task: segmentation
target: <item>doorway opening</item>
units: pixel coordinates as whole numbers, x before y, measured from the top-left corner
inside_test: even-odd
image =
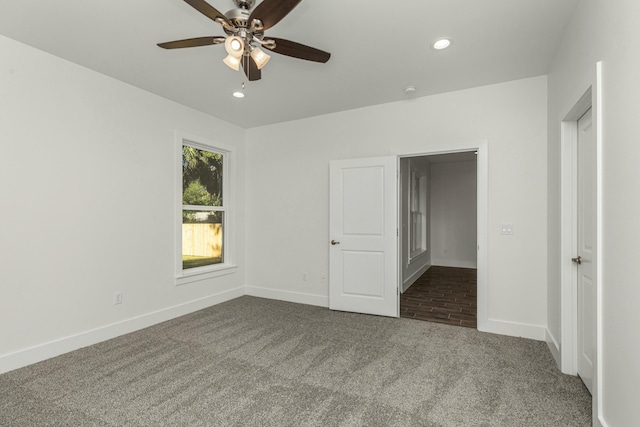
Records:
[[[401,286],[400,307],[400,317],[410,318],[459,326],[476,328],[478,316],[477,285],[478,251],[478,173],[477,150],[406,157],[400,159],[400,282]]]
[[[400,305],[400,295],[432,265],[438,265],[443,260],[431,255],[436,252],[432,246],[435,230],[422,214],[427,198],[416,199],[413,217],[406,209],[404,222],[414,221],[416,231],[411,239],[401,228],[400,162],[406,163],[408,158],[442,155],[464,155],[476,158],[476,232],[475,260],[477,280],[477,330],[490,331],[492,322],[488,317],[488,141],[481,140],[438,151],[378,157],[332,160],[329,165],[329,309],[393,317],[399,317]],[[414,181],[418,187],[427,187],[427,181],[414,174]],[[451,268],[472,268],[474,264],[460,265],[443,264],[439,266]],[[410,273],[402,266],[403,255],[412,261],[405,261],[405,265],[416,269]],[[430,261],[418,268],[418,259]]]

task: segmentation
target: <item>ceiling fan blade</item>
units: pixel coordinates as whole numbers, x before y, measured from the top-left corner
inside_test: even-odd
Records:
[[[225,37],[217,37],[209,36],[207,37],[202,37],[179,40],[161,43],[156,44],[161,48],[168,49],[184,48],[193,47],[204,46],[208,45],[221,44],[225,42]]]
[[[263,0],[252,12],[248,21],[249,23],[253,22],[253,19],[259,19],[262,23],[265,30],[274,26],[288,14],[292,10],[296,7],[301,0]]]
[[[270,48],[268,44],[262,45],[277,53],[300,59],[318,62],[325,63],[330,59],[331,54],[327,52],[311,47],[285,39],[269,37],[264,39],[267,40],[267,39],[275,41],[275,48]]]
[[[241,61],[243,69],[249,81],[256,81],[261,79],[261,70],[258,69],[256,64],[254,60],[251,56],[243,55]]]
[[[223,19],[227,24],[232,25],[228,18],[204,0],[183,0],[204,15],[217,22],[218,19]]]

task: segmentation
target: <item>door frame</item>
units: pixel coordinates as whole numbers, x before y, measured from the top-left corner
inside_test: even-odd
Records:
[[[473,151],[477,151],[477,168],[476,172],[477,186],[477,330],[482,331],[489,331],[488,306],[488,155],[488,141],[482,140],[456,144],[454,148],[450,145],[442,149],[435,149],[423,152],[410,153],[399,155],[398,158],[406,158],[417,157]],[[401,251],[398,249],[398,266],[401,262]],[[399,194],[397,206],[400,211],[400,196]],[[402,274],[398,268],[398,275]]]
[[[592,108],[596,137],[596,266],[596,356],[593,389],[593,420],[602,422],[598,419],[602,412],[602,372],[602,261],[603,257],[602,244],[602,95],[602,63],[598,62],[596,66],[595,81],[567,111],[561,123],[561,211],[560,262],[561,284],[560,321],[561,345],[554,343],[560,354],[559,364],[562,372],[571,375],[577,375],[578,351],[577,287],[578,273],[571,258],[577,255],[578,239],[577,190],[578,183],[577,168],[578,119],[590,108]]]

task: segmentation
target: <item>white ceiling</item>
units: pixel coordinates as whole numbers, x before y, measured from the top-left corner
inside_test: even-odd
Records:
[[[181,0],[0,0],[0,34],[22,42],[164,97],[246,128],[401,100],[407,97],[403,90],[408,85],[417,86],[416,97],[546,74],[565,25],[580,0],[408,0],[404,2],[372,0],[304,0],[278,24],[266,32],[267,36],[285,38],[330,52],[332,56],[327,64],[304,61],[273,53],[271,60],[262,71],[262,81],[247,82],[246,97],[240,100],[230,96],[245,80],[243,72],[234,72],[221,62],[226,54],[222,45],[174,50],[160,49],[155,43],[186,38],[225,34],[219,26]],[[429,43],[441,36],[451,37],[455,43],[446,51],[434,51]],[[223,13],[235,7],[232,0],[207,0]]]

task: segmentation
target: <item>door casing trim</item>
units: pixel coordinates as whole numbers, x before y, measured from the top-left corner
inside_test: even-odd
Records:
[[[410,153],[397,156],[403,158],[447,154],[460,152],[477,151],[477,275],[477,327],[478,331],[493,332],[492,324],[488,317],[488,159],[489,153],[487,140],[479,140],[457,144],[454,148],[450,145],[439,150],[435,149],[424,152]],[[398,251],[398,256],[401,257],[401,251]],[[400,204],[398,200],[398,210]]]
[[[602,365],[602,292],[603,229],[602,156],[603,148],[602,119],[603,115],[602,100],[602,61],[596,63],[593,82],[571,107],[567,110],[561,123],[561,220],[560,224],[561,230],[560,266],[561,280],[560,328],[561,340],[559,351],[560,355],[559,366],[564,374],[577,375],[577,272],[570,259],[577,249],[577,121],[588,109],[592,107],[596,136],[596,298],[596,356],[593,389],[593,415],[594,425],[606,425],[603,418],[602,376],[603,372]]]

